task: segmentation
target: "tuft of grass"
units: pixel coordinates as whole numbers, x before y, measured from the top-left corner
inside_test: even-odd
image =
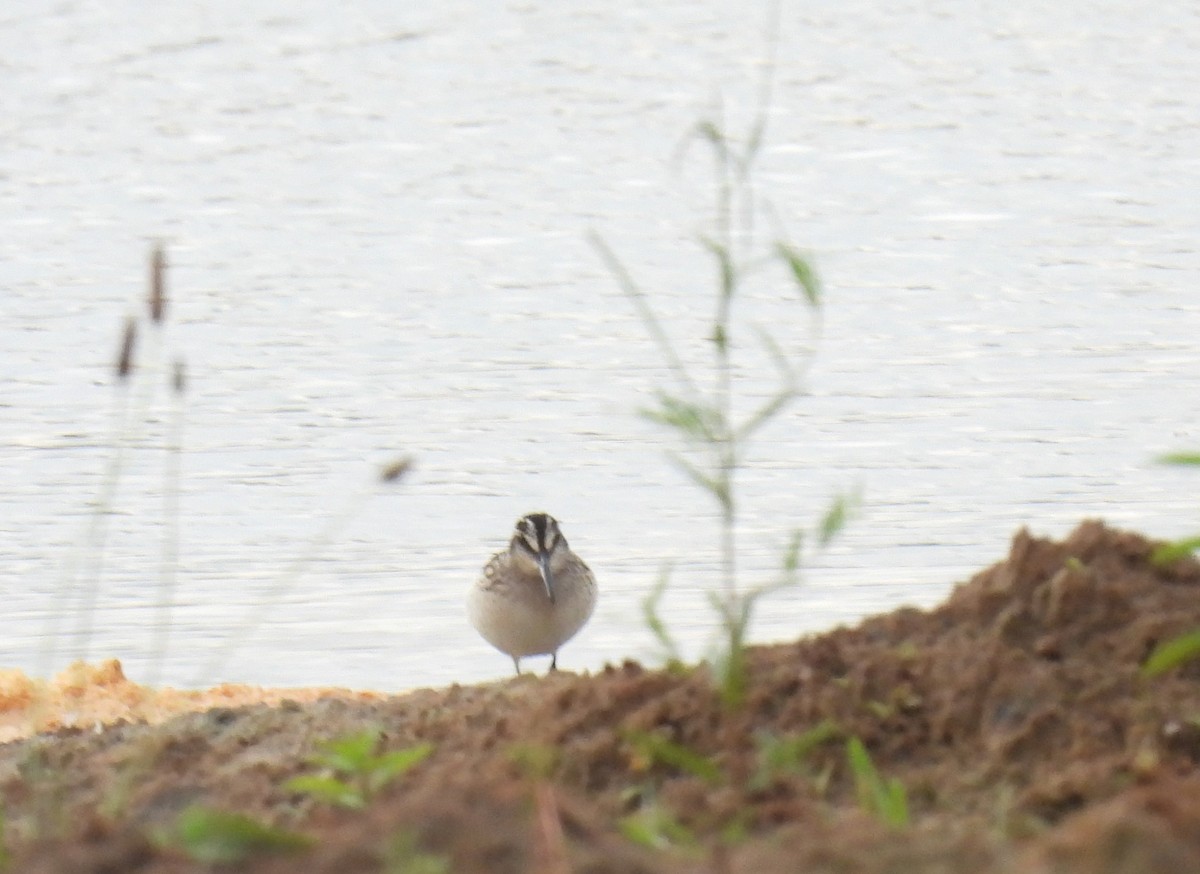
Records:
[[[760,790],[766,788],[778,777],[789,774],[805,773],[808,758],[818,748],[840,737],[843,731],[834,721],[826,719],[804,732],[781,737],[765,734],[756,737],[757,755],[757,768],[748,785],[751,790]]]
[[[234,865],[242,863],[255,856],[296,852],[309,848],[314,841],[308,836],[264,824],[244,814],[218,810],[194,804],[182,812],[171,830],[159,834],[156,839],[160,846],[177,848],[195,862],[211,865]]]
[[[865,810],[892,828],[905,828],[909,823],[909,813],[905,788],[897,778],[885,779],[880,775],[862,741],[857,737],[852,737],[846,743],[846,757],[855,781],[860,806]]]
[[[657,764],[698,778],[710,785],[717,785],[723,781],[722,771],[711,758],[653,732],[628,732],[625,737],[634,749],[638,760],[636,764],[646,767]]]
[[[109,518],[113,515],[127,455],[142,447],[142,429],[148,423],[155,379],[163,369],[160,364],[164,340],[167,302],[166,283],[167,260],[164,243],[154,243],[149,258],[148,289],[145,300],[148,331],[134,314],[124,319],[112,368],[114,389],[111,453],[97,494],[91,505],[82,537],[64,565],[60,598],[75,602],[74,648],[77,659],[88,659],[103,588]],[[184,379],[181,363],[177,363],[170,379],[175,395],[167,439],[163,499],[163,546],[150,678],[151,685],[157,682],[169,632],[178,552],[178,528]],[[65,604],[48,616],[46,642],[42,654],[42,673],[48,673],[57,654],[60,625],[70,611]],[[141,388],[135,400],[131,398],[135,383]]]
[[[1159,644],[1140,668],[1140,676],[1144,679],[1150,679],[1166,673],[1200,656],[1200,629],[1195,629]]]
[[[362,808],[380,791],[393,781],[409,771],[432,753],[434,745],[425,743],[390,752],[380,752],[381,734],[376,730],[369,730],[327,741],[319,745],[319,751],[309,762],[322,768],[322,773],[295,777],[284,784],[284,789],[304,794],[323,802],[347,808]]]

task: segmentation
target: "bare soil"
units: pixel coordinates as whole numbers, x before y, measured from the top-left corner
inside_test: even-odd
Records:
[[[148,690],[126,681],[116,663],[84,668],[49,685],[0,674],[0,731],[51,729],[0,746],[0,778],[10,870],[25,872],[179,872],[212,870],[154,835],[169,834],[181,811],[194,803],[236,812],[312,837],[312,847],[292,853],[251,852],[231,868],[256,872],[655,872],[827,872],[831,874],[1002,872],[1170,874],[1200,870],[1200,661],[1149,681],[1138,669],[1158,643],[1200,626],[1200,565],[1188,558],[1165,570],[1149,563],[1152,541],[1087,521],[1061,544],[1017,533],[1008,557],[957,588],[936,610],[903,609],[797,642],[751,649],[747,703],[735,712],[724,709],[705,665],[671,672],[625,663],[589,677],[566,673],[387,696],[320,690],[272,692],[227,686],[206,694]],[[315,770],[308,761],[318,742],[370,727],[381,729],[388,750],[430,742],[435,752],[357,810],[334,807],[283,787],[288,778]],[[889,826],[863,808],[845,754],[848,738],[861,738],[880,773],[903,783],[911,812],[907,826]],[[767,738],[797,737],[826,720],[837,730],[799,759],[766,768]],[[692,752],[705,766],[648,752],[647,733]],[[640,842],[630,837],[630,823],[651,823]]]

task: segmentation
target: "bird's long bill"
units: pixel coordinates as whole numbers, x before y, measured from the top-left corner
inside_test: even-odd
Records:
[[[541,551],[537,557],[537,562],[547,595],[551,603],[555,603],[555,594],[553,586],[553,577],[550,564],[551,558],[549,552]]]

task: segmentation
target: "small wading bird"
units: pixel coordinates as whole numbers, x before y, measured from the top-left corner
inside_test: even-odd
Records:
[[[593,574],[584,562],[571,551],[554,518],[544,513],[533,513],[518,519],[509,547],[495,554],[487,564],[468,596],[468,615],[473,625],[489,643],[512,658],[517,674],[521,674],[520,659],[526,656],[548,654],[552,656],[550,670],[556,670],[557,650],[580,630],[591,615],[596,601],[596,584]]]

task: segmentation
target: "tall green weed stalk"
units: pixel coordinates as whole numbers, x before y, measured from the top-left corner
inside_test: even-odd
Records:
[[[696,368],[685,363],[646,294],[607,242],[593,231],[589,241],[633,305],[673,377],[673,387],[658,387],[655,403],[640,414],[674,434],[682,450],[669,453],[670,460],[713,502],[719,514],[721,583],[708,597],[721,620],[723,639],[717,658],[720,691],[727,705],[738,706],[745,694],[745,645],[754,610],[764,595],[797,585],[807,540],[824,547],[843,526],[855,499],[844,495],[834,500],[812,533],[798,526],[790,532],[777,576],[747,587],[739,578],[737,530],[740,504],[738,474],[746,464],[752,439],[768,424],[782,416],[803,394],[803,373],[811,361],[820,325],[822,286],[811,260],[788,238],[770,204],[759,195],[752,178],[764,144],[774,65],[772,58],[762,83],[757,112],[744,138],[733,137],[721,120],[703,120],[693,128],[684,146],[700,143],[713,162],[713,215],[695,239],[714,275],[707,365]],[[809,324],[813,342],[796,354],[786,349],[771,331],[735,318],[735,307],[752,281],[786,283]],[[735,355],[747,335],[754,336],[775,367],[776,388],[746,415],[734,413],[738,389]],[[654,608],[666,584],[666,572],[646,603],[646,615],[655,635],[673,654],[676,650]],[[770,234],[761,234],[755,226],[764,219],[771,223]]]

